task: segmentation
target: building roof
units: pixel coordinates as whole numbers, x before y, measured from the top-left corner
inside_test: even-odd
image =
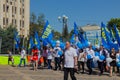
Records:
[[[80,28],[84,29],[82,30],[84,31],[88,31],[97,30],[101,30],[100,26],[94,25],[87,25]]]

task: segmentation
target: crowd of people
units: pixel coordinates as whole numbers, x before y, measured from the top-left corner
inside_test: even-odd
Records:
[[[110,77],[113,76],[113,73],[119,73],[120,61],[120,49],[118,52],[113,48],[110,50],[105,49],[102,45],[100,47],[96,47],[94,50],[92,46],[90,43],[89,47],[82,49],[77,48],[77,46],[75,45],[71,45],[70,42],[66,42],[66,44],[65,49],[61,49],[58,42],[57,44],[56,42],[56,47],[53,48],[49,46],[44,46],[40,51],[35,45],[34,47],[31,51],[31,63],[33,63],[33,67],[35,71],[39,68],[37,67],[40,66],[47,67],[48,69],[52,69],[56,71],[59,70],[65,71],[64,72],[64,80],[68,80],[68,74],[69,72],[72,80],[76,80],[75,73],[80,73],[82,74],[87,73],[92,76],[94,68],[96,68],[99,70],[97,71],[100,77],[104,72],[108,72]],[[24,61],[24,66],[26,65],[26,61],[25,60],[26,56],[26,52],[24,48],[21,51],[21,57],[19,67],[21,66],[22,61]],[[14,60],[11,55],[10,50],[9,52],[8,65],[11,60],[13,65],[14,64]],[[44,61],[39,60],[42,58]],[[54,65],[53,63],[54,61]]]

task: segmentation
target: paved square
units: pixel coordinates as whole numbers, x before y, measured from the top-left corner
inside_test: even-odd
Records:
[[[63,80],[63,72],[61,71],[56,71],[44,69],[42,69],[44,70],[40,69],[37,71],[29,70],[32,68],[28,67],[23,68],[25,67],[18,67],[4,66],[0,66],[0,80]],[[103,76],[94,75],[80,74],[76,74],[77,80],[120,80],[120,76],[116,75],[112,76],[114,77],[109,77],[108,74],[102,75]],[[70,78],[69,80],[71,80]]]

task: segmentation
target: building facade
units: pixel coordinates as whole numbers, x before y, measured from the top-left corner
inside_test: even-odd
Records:
[[[17,28],[17,29],[19,33],[19,35],[21,35],[25,37],[27,37],[27,36],[29,33],[29,23],[30,23],[29,19],[30,13],[30,9],[29,4],[30,6],[30,0],[0,0],[0,27],[5,28],[10,26],[11,25],[12,25]]]
[[[101,30],[100,26],[94,25],[89,25],[81,27],[84,32],[85,32],[85,36],[92,45],[100,45],[101,43]]]

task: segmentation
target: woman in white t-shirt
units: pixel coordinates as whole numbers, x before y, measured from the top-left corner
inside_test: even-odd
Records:
[[[52,48],[49,48],[48,50],[47,59],[48,65],[48,69],[52,69],[51,63],[52,59],[52,55],[53,51]]]
[[[82,65],[82,73],[84,73],[84,69],[85,63],[84,65],[85,61],[85,55],[83,49],[79,49],[78,62],[78,70],[79,72],[81,68],[80,68]]]

